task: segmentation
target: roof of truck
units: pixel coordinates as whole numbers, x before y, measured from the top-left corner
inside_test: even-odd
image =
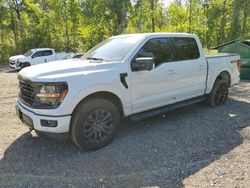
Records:
[[[156,36],[164,35],[171,36],[190,36],[188,37],[192,36],[196,36],[195,35],[187,33],[178,33],[162,32],[156,32],[154,33],[142,33],[130,34],[126,34],[114,36],[112,37],[119,37],[134,36],[139,36],[143,37]]]
[[[54,50],[51,48],[35,48],[30,50],[35,51],[48,50]]]

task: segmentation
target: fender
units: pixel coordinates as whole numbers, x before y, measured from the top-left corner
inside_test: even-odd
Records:
[[[132,111],[131,97],[129,92],[124,92],[120,91],[109,85],[98,85],[100,84],[96,85],[85,88],[81,91],[77,93],[73,96],[66,96],[63,103],[61,104],[60,109],[67,109],[67,112],[63,112],[72,114],[75,108],[83,99],[92,94],[100,92],[107,92],[111,93],[115,95],[119,98],[121,102],[123,107],[123,111],[125,116],[129,115],[133,112]],[[73,98],[74,100],[71,99]]]
[[[215,82],[218,77],[221,73],[226,72],[229,74],[231,80],[232,76],[232,72],[231,74],[230,70],[226,69],[222,69],[224,70],[220,70],[220,72],[213,75],[212,74],[208,74],[207,86],[206,93],[207,94],[209,94],[212,90]]]

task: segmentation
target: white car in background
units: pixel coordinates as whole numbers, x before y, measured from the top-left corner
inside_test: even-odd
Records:
[[[70,52],[69,53],[65,52],[58,52],[56,53],[54,49],[50,48],[35,48],[37,49],[32,49],[22,55],[18,55],[10,57],[9,60],[9,66],[10,68],[15,70],[19,70],[25,67],[29,67],[28,66],[40,64],[63,59],[67,56],[70,55],[74,56],[74,53]]]

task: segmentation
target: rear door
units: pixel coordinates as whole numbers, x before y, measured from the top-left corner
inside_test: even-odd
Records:
[[[203,95],[206,87],[207,64],[203,56],[200,54],[198,45],[197,44],[195,38],[189,37],[170,37],[169,40],[172,45],[174,56],[172,64],[173,64],[172,69],[174,71],[175,81],[175,88],[174,86],[176,96],[175,97],[176,101],[181,101]]]

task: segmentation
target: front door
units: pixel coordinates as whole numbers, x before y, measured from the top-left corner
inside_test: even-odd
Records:
[[[171,62],[173,57],[171,46],[167,38],[159,37],[161,38],[153,38],[148,40],[140,49],[133,58],[131,63],[133,63],[136,58],[143,57],[153,57],[155,61],[155,68],[150,71],[141,71],[131,72],[130,78],[131,86],[131,90],[133,109],[133,113],[135,113],[147,110],[166,105],[170,103],[174,97],[175,78],[175,74],[171,70],[172,65],[168,63]]]
[[[32,58],[31,63],[32,61],[32,65],[36,65],[39,64],[44,63],[45,59],[44,61],[43,52],[44,51],[38,51],[34,53],[31,58]]]

